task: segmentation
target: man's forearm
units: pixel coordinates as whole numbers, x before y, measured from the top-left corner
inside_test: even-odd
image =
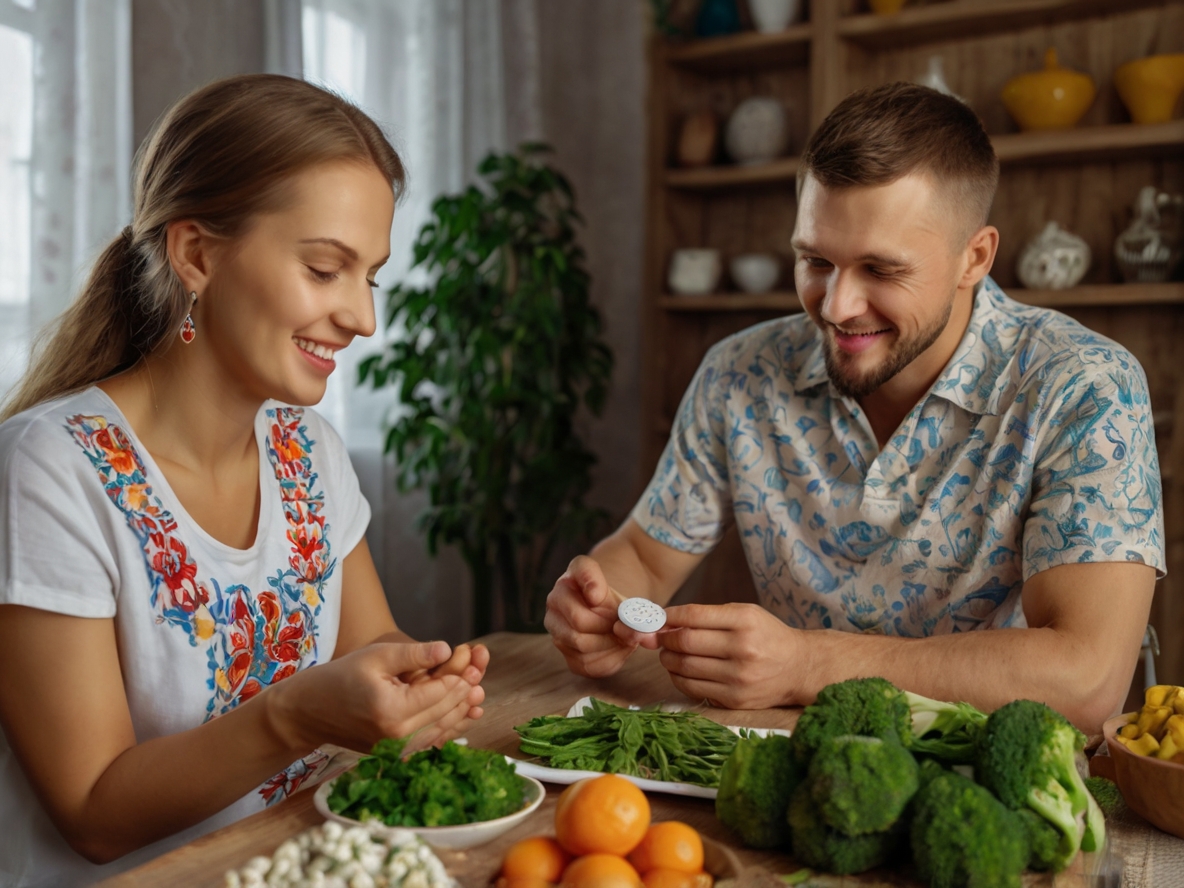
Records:
[[[853,677],[882,676],[904,689],[939,700],[966,701],[988,712],[1016,698],[1036,699],[1055,708],[1088,733],[1098,733],[1102,722],[1120,708],[1134,668],[1134,659],[1130,660],[1129,669],[1110,667],[1084,645],[1053,628],[989,630],[913,639],[892,636],[860,635],[831,630],[806,631],[804,635],[808,667],[804,690],[810,699],[825,685]]]

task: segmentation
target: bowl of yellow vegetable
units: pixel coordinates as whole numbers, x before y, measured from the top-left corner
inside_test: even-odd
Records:
[[[1147,689],[1143,709],[1107,720],[1103,729],[1109,753],[1114,762],[1117,784],[1128,806],[1138,814],[1166,832],[1184,839],[1184,688],[1167,685],[1158,685]]]

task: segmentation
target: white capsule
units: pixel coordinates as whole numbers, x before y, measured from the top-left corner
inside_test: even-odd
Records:
[[[638,632],[649,633],[655,632],[663,627],[666,621],[666,612],[662,607],[644,598],[637,597],[627,599],[618,606],[618,619],[628,627]]]

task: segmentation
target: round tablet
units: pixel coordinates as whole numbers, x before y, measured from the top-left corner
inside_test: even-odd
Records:
[[[635,597],[627,599],[618,606],[618,617],[621,622],[635,631],[647,633],[655,632],[663,627],[666,621],[666,612],[662,607],[644,598]]]

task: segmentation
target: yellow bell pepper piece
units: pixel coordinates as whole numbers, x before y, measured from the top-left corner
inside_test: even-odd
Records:
[[[1164,738],[1172,738],[1180,750],[1184,751],[1184,715],[1173,715],[1165,722],[1164,729]]]
[[[1166,685],[1156,685],[1145,689],[1145,707],[1159,707],[1163,705],[1169,694],[1176,690],[1176,686]]]
[[[1122,727],[1119,731],[1119,735],[1120,737],[1133,740],[1138,738],[1142,733],[1137,724],[1133,722]]]
[[[1174,714],[1171,707],[1163,706],[1145,706],[1140,714],[1137,724],[1141,734],[1153,734],[1157,740],[1162,739],[1164,726],[1169,717]]]
[[[1140,755],[1151,755],[1158,751],[1160,744],[1152,734],[1144,734],[1136,740],[1130,740],[1120,737],[1118,741],[1122,743],[1133,752]]]
[[[1179,715],[1184,715],[1184,688],[1177,688],[1177,691],[1175,695],[1171,697],[1171,704],[1175,713]]]

